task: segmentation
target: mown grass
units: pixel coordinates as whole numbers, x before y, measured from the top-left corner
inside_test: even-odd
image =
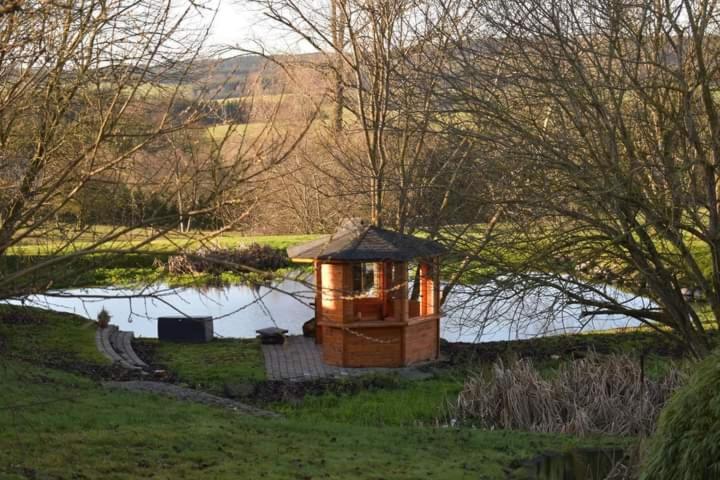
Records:
[[[275,410],[285,413],[287,417],[317,422],[329,421],[364,426],[430,426],[446,423],[446,405],[456,397],[463,385],[463,378],[459,372],[447,372],[439,377],[422,380],[401,380],[392,378],[365,382],[369,387],[357,393],[327,393],[307,396],[300,402],[295,404],[279,403],[274,405]]]
[[[180,381],[190,384],[195,388],[206,390],[222,394],[226,384],[251,383],[262,382],[265,378],[264,365],[260,346],[258,341],[253,339],[216,339],[208,343],[194,344],[163,342],[148,340],[143,341],[154,345],[156,352],[155,360],[161,363],[178,376]]]
[[[108,365],[109,361],[98,352],[95,342],[96,323],[78,316],[28,307],[19,307],[0,304],[0,355],[40,363],[54,363],[59,360],[80,362],[99,365]]]
[[[582,443],[570,437],[512,432],[402,427],[366,427],[322,421],[266,420],[240,416],[220,409],[185,403],[151,395],[106,390],[78,376],[13,362],[0,369],[0,379],[5,387],[0,395],[0,432],[0,477],[15,478],[57,476],[63,478],[205,478],[221,479],[252,478],[285,479],[300,478],[371,479],[386,478],[503,479],[515,459],[530,457],[546,449],[563,450]]]
[[[617,444],[614,438],[579,440],[569,436],[392,425],[385,421],[382,427],[343,421],[329,406],[327,419],[319,402],[317,414],[310,414],[311,402],[302,407],[307,413],[283,419],[262,419],[242,416],[222,409],[172,400],[159,396],[104,389],[98,383],[80,375],[43,366],[28,353],[35,352],[37,359],[57,354],[103,364],[104,360],[93,352],[93,329],[87,327],[88,322],[76,316],[30,310],[41,322],[19,324],[5,315],[0,320],[0,459],[0,478],[155,478],[162,479],[195,478],[231,479],[242,478],[292,479],[297,478],[370,479],[385,478],[504,479],[523,475],[517,459],[529,458],[545,450],[563,450],[580,445]],[[256,357],[240,355],[230,341],[207,345],[212,353],[198,353],[187,345],[171,345],[166,352],[186,375],[213,375],[213,365],[201,365],[201,361],[218,364],[240,364],[235,371],[249,378],[258,375]],[[368,392],[345,406],[347,411],[369,401],[365,411],[391,404],[398,409],[409,402],[407,395],[421,397],[424,389],[436,390],[431,380],[391,392]]]
[[[394,374],[382,374],[347,378],[326,393],[306,396],[300,401],[274,403],[271,408],[292,418],[307,421],[330,421],[365,426],[402,425],[431,425],[444,416],[446,403],[458,394],[463,384],[463,371],[449,369],[437,377],[424,380],[405,380]],[[196,388],[223,395],[230,388],[243,384],[254,384],[265,380],[264,362],[259,342],[253,339],[217,339],[207,343],[193,344],[183,344],[144,339],[143,341],[155,349],[154,360],[176,375],[178,380]]]

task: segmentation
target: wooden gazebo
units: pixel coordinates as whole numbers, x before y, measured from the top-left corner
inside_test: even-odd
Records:
[[[435,242],[387,230],[356,220],[351,220],[342,225],[335,233],[305,244],[287,249],[292,261],[314,262],[316,289],[315,315],[316,323],[316,342],[322,345],[323,359],[327,364],[348,367],[398,367],[437,358],[439,354],[440,311],[439,306],[439,258],[444,252],[443,247]],[[408,264],[412,261],[419,264],[419,300],[408,300]]]

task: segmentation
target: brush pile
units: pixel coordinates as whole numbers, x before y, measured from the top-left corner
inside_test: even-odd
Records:
[[[201,273],[218,274],[228,271],[245,272],[249,269],[267,271],[272,271],[289,266],[290,262],[285,250],[255,243],[248,246],[235,249],[211,249],[200,250],[193,254],[187,254],[172,256],[168,259],[166,266],[167,271],[172,274],[196,274]]]
[[[507,367],[500,361],[496,362],[490,375],[474,374],[466,382],[455,404],[450,406],[450,414],[458,421],[490,429],[511,429],[540,432],[566,433],[580,436],[594,434],[627,435],[649,434],[653,431],[660,411],[669,397],[682,383],[683,376],[673,364],[659,379],[644,378],[639,359],[625,355],[600,355],[592,353],[585,358],[565,363],[550,375],[542,375],[529,359],[520,360]]]

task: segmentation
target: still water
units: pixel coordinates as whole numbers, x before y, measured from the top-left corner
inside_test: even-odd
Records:
[[[94,319],[103,307],[112,315],[111,323],[140,337],[157,337],[157,316],[213,316],[215,335],[219,337],[253,338],[257,329],[270,326],[276,326],[287,329],[290,334],[302,334],[302,324],[314,315],[310,303],[315,300],[311,282],[287,279],[273,284],[254,286],[243,285],[197,288],[172,288],[161,283],[142,288],[90,288],[50,292],[46,295],[34,295],[13,303],[21,303],[61,311],[70,312]],[[482,342],[528,338],[539,336],[637,326],[638,321],[622,315],[585,316],[580,306],[559,302],[557,292],[539,289],[520,295],[509,293],[505,295],[489,294],[488,288],[481,286],[459,286],[452,291],[444,307],[444,314],[441,324],[441,337],[452,342]],[[648,301],[605,286],[604,294],[615,296],[628,305],[638,306],[647,305]]]
[[[611,478],[621,478],[620,473],[628,468],[630,460],[623,450],[618,448],[596,449],[587,449],[580,448],[559,454],[545,454],[527,462],[527,468],[528,478],[534,480],[605,480],[615,471],[618,475]]]

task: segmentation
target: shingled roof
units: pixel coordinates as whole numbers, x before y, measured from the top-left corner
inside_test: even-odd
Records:
[[[425,258],[439,256],[446,252],[445,248],[437,242],[423,239],[380,228],[357,220],[351,220],[342,225],[334,234],[324,236],[319,239],[297,246],[288,248],[289,257],[296,260],[328,260],[351,261],[408,261],[419,258]]]

